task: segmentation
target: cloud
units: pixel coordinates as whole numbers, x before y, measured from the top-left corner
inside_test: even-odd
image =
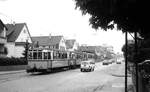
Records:
[[[1,1],[8,1],[6,0],[0,0]]]

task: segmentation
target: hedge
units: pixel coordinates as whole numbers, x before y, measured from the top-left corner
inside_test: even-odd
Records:
[[[19,58],[11,57],[12,58],[8,57],[1,57],[0,60],[0,66],[5,66],[18,65],[27,65],[27,61],[23,58]]]

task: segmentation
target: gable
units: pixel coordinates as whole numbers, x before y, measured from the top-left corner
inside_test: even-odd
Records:
[[[19,35],[18,36],[18,37],[15,42],[26,42],[27,39],[29,43],[32,43],[32,41],[28,30],[26,26],[24,24],[24,26],[21,31]]]
[[[21,31],[24,26],[24,23],[19,23],[17,24],[6,24],[7,30],[8,28],[7,35],[7,41],[10,42],[15,42],[15,41],[18,37]]]
[[[75,40],[74,39],[72,40],[66,40],[66,44],[65,42],[66,46],[67,49],[72,49],[76,44],[75,45]]]
[[[7,34],[7,41],[10,42],[16,42],[17,39],[17,43],[19,40],[19,42],[23,41],[24,43],[24,39],[22,40],[19,39],[22,38],[18,36],[20,36],[20,34],[22,34],[22,30],[26,30],[27,32],[26,31],[27,35],[25,38],[27,39],[28,36],[29,42],[33,42],[32,41],[30,34],[26,25],[26,23],[17,23],[15,24],[6,24],[6,26],[8,30],[6,34]],[[24,35],[21,35],[21,36],[25,37],[24,36]]]

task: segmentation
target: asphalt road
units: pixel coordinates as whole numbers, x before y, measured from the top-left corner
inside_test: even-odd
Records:
[[[33,74],[35,75],[28,74],[25,72],[24,72],[13,74],[0,75],[0,92],[124,92],[124,75],[123,77],[124,71],[124,63],[120,64],[118,64],[102,65],[101,63],[97,63],[96,66],[95,71],[93,72],[80,72],[80,69],[76,69],[72,70],[62,71],[45,74]],[[131,82],[131,80],[128,81]]]

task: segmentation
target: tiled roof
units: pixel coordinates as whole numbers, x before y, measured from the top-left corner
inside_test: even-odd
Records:
[[[33,42],[37,43],[38,41],[38,45],[41,46],[46,46],[59,44],[63,36],[50,36],[52,37],[46,36],[34,36],[36,37],[32,37]]]
[[[74,45],[76,40],[74,39],[69,39],[71,40],[66,40],[65,45],[66,43],[66,48],[69,49],[73,48]]]
[[[97,46],[80,46],[79,49],[79,51],[88,52],[94,53],[93,52],[95,53],[96,47]]]
[[[104,52],[104,48],[100,46],[80,46],[78,50],[80,51],[94,53],[103,53]]]
[[[7,41],[10,42],[15,42],[15,41],[18,37],[21,31],[25,24],[26,25],[25,23],[18,23],[16,24],[6,24],[7,30],[8,28],[7,35]]]
[[[0,33],[2,31],[5,26],[3,22],[2,22],[0,18]]]

